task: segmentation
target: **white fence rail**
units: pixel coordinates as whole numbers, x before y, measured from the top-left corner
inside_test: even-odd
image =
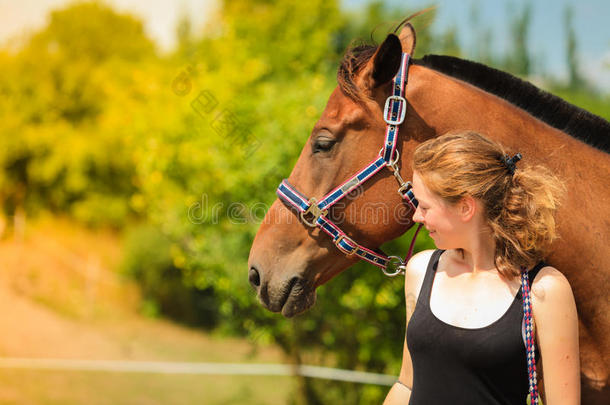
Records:
[[[282,364],[216,363],[166,362],[136,361],[88,360],[58,359],[12,358],[0,358],[0,368],[56,370],[89,371],[96,371],[130,373],[190,374],[209,375],[261,375],[290,376],[299,375],[308,377],[367,384],[384,385],[391,386],[396,380],[396,376],[366,372],[305,365],[298,366]]]

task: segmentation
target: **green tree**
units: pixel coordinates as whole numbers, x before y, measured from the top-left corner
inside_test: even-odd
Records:
[[[469,25],[473,31],[474,43],[472,46],[473,52],[473,58],[480,63],[493,63],[492,44],[493,37],[491,29],[481,20],[481,4],[479,0],[471,2],[470,6],[469,17]]]
[[[52,13],[49,24],[45,29],[34,35],[22,50],[5,58],[5,68],[0,79],[0,90],[7,96],[0,107],[4,118],[0,124],[0,183],[4,192],[2,197],[5,214],[11,216],[19,207],[28,212],[34,212],[41,208],[57,211],[67,211],[86,222],[109,222],[119,226],[130,212],[128,201],[135,188],[131,181],[135,170],[126,147],[125,112],[128,103],[139,97],[133,65],[137,63],[141,66],[155,58],[153,43],[143,34],[142,24],[132,17],[118,14],[109,8],[96,3],[81,3]]]
[[[574,12],[571,6],[567,5],[564,10],[564,26],[566,30],[566,53],[569,77],[568,82],[569,87],[574,89],[584,86],[585,82],[581,74],[578,59],[577,41],[573,25],[573,20]]]
[[[462,53],[460,45],[459,45],[457,28],[454,26],[449,26],[445,32],[439,35],[435,38],[434,45],[435,53],[453,56],[460,57]],[[485,61],[482,59],[478,59],[482,62]]]
[[[528,39],[532,16],[532,6],[531,2],[526,2],[521,10],[513,10],[514,5],[510,5],[509,12],[511,16],[510,22],[511,42],[511,47],[507,54],[505,65],[506,70],[521,76],[526,77],[530,74],[532,65],[530,56],[528,50]]]

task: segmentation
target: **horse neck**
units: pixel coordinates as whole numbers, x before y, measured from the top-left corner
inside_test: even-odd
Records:
[[[450,132],[462,130],[472,130],[487,136],[499,142],[513,152],[521,152],[527,160],[529,155],[536,161],[528,159],[530,163],[538,163],[547,165],[561,173],[572,168],[564,159],[558,159],[559,155],[569,151],[570,156],[582,158],[588,162],[575,161],[578,166],[587,163],[595,167],[591,160],[599,160],[608,161],[609,155],[553,127],[497,96],[486,92],[472,85],[422,66],[411,66],[407,98],[412,106],[410,114],[417,114],[416,120],[424,124],[415,130],[418,141]],[[562,160],[564,164],[556,166]]]
[[[607,180],[610,176],[610,155],[599,150],[547,124],[503,99],[469,84],[422,66],[411,66],[409,73],[409,84],[407,92],[410,108],[407,118],[414,126],[408,130],[417,142],[450,132],[469,130],[478,132],[499,142],[507,148],[509,153],[521,152],[527,165],[545,165],[561,178],[569,190],[559,213],[559,219],[565,229],[580,226],[586,221],[594,231],[599,231],[605,240],[610,241],[601,221],[597,221],[594,214],[579,221],[565,220],[570,214],[584,210],[601,215],[605,212],[604,201],[610,200],[610,190],[607,186]],[[596,197],[583,202],[582,196]],[[582,237],[583,244],[592,233]]]

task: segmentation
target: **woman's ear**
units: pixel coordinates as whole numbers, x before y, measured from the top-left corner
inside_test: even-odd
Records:
[[[458,213],[463,221],[466,222],[470,221],[474,216],[477,211],[481,209],[481,205],[476,203],[478,202],[471,196],[465,196],[459,201],[458,206]]]

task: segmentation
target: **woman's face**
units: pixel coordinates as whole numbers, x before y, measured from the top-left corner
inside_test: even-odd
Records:
[[[429,232],[430,237],[434,240],[436,247],[440,249],[453,249],[461,247],[464,234],[464,223],[458,213],[458,207],[450,205],[426,187],[418,173],[414,171],[413,176],[413,192],[419,203],[413,218],[415,222],[422,223]]]

